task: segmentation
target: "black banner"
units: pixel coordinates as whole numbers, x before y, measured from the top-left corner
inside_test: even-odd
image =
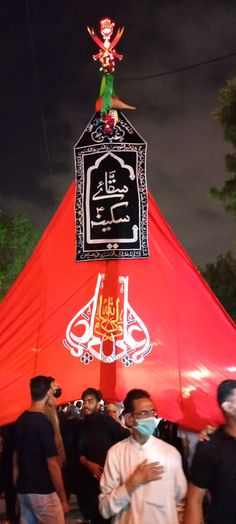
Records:
[[[76,234],[77,240],[76,261],[88,260],[130,258],[144,258],[149,256],[147,240],[147,195],[146,172],[146,144],[123,115],[119,112],[119,120],[111,135],[104,135],[103,130],[103,125],[99,118],[99,114],[95,114],[75,147],[76,181]]]

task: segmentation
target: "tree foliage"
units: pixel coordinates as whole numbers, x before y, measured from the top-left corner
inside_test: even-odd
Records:
[[[210,263],[206,264],[205,268],[200,270],[206,281],[230,316],[236,323],[236,259],[230,251],[223,255],[219,255],[214,263]]]
[[[26,216],[19,214],[11,216],[1,210],[0,211],[0,299],[2,299],[10,288],[12,284],[24,266],[39,239],[40,235],[34,228],[31,222]]]
[[[219,200],[224,204],[225,211],[229,213],[236,219],[236,77],[231,80],[227,81],[226,85],[219,92],[219,99],[222,105],[213,112],[213,117],[220,123],[224,130],[224,139],[231,143],[232,148],[232,152],[225,155],[225,161],[227,170],[231,176],[225,182],[222,188],[220,189],[214,187],[210,189],[210,194]],[[236,322],[236,258],[230,251],[224,255],[219,255],[214,263],[208,263],[201,271],[203,276],[219,300],[233,320]]]
[[[213,112],[213,117],[223,126],[224,132],[224,138],[232,144],[234,149],[236,146],[236,78],[235,78],[227,82],[226,86],[221,89],[219,93],[219,98],[222,105]],[[220,190],[214,187],[210,189],[210,193],[213,197],[222,201],[226,211],[232,214],[236,219],[236,150],[231,153],[226,154],[225,159],[227,170],[233,175],[228,179],[226,180],[224,185]]]

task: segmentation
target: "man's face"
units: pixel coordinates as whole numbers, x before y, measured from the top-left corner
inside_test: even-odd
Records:
[[[234,389],[233,389],[231,394],[228,399],[225,403],[226,407],[226,410],[227,414],[234,418],[236,421],[236,388]]]
[[[45,396],[44,400],[45,404],[52,405],[54,405],[55,397],[54,399],[53,391],[51,387],[51,385],[49,390],[48,390],[46,395]]]
[[[60,387],[58,383],[56,381],[52,381],[54,382],[51,382],[50,387],[52,391],[53,394],[59,387]]]
[[[60,385],[55,381],[54,381],[50,383],[50,389],[48,392],[48,400],[49,404],[54,404],[56,399],[57,399],[61,396],[62,392]]]
[[[133,403],[133,409],[132,413],[126,415],[128,424],[128,427],[132,427],[136,425],[136,420],[138,419],[142,419],[156,416],[156,411],[153,402],[150,398],[144,398],[134,400]]]
[[[98,411],[99,407],[99,403],[94,395],[86,395],[83,401],[83,412],[85,416],[88,416],[97,411]]]

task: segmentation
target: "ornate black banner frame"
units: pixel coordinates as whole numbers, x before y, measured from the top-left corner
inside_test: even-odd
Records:
[[[76,261],[90,261],[95,260],[149,258],[148,243],[148,221],[146,170],[146,144],[122,113],[119,113],[119,120],[111,135],[104,135],[102,124],[98,114],[94,115],[74,149],[75,157],[76,185],[76,200],[75,204],[76,220]]]

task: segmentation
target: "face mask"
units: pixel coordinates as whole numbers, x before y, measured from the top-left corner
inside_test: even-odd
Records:
[[[154,431],[156,426],[156,422],[155,417],[147,417],[149,418],[137,419],[136,420],[136,425],[133,427],[143,436],[148,436],[152,435]]]
[[[62,389],[61,388],[57,388],[54,392],[53,394],[55,398],[59,398],[62,394]]]

